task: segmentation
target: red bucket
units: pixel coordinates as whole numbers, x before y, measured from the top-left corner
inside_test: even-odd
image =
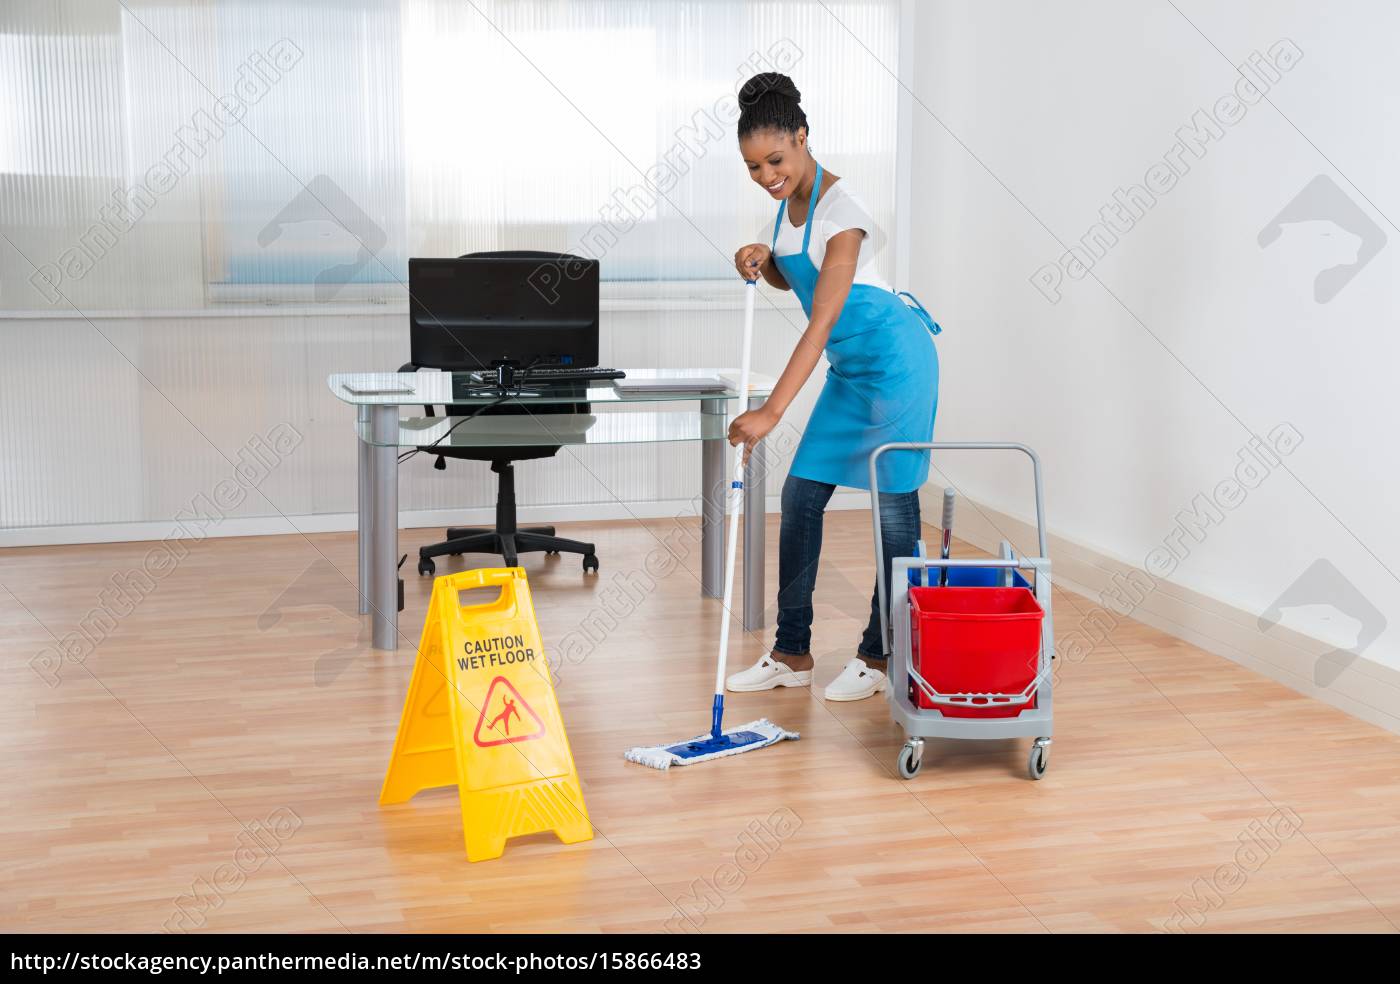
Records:
[[[913,587],[909,589],[911,604],[911,651],[914,668],[939,694],[980,693],[1020,694],[1036,679],[1043,613],[1031,590],[1021,587]],[[945,717],[1015,718],[1024,709],[1036,706],[1034,692],[1029,703],[1019,704],[981,700],[952,705],[936,704],[910,679],[910,696],[919,708],[940,710]]]

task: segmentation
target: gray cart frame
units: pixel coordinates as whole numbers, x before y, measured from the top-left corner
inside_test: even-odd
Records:
[[[1053,682],[1051,669],[1054,652],[1051,567],[1047,547],[1041,467],[1037,454],[1024,444],[1006,442],[898,442],[881,445],[870,454],[869,466],[880,619],[887,665],[887,693],[893,718],[907,736],[896,763],[901,776],[908,779],[917,774],[922,763],[925,738],[982,739],[1034,738],[1026,770],[1031,779],[1040,779],[1046,771],[1053,732]],[[973,450],[1020,451],[1030,458],[1033,471],[1039,557],[1017,556],[1009,543],[1002,541],[999,558],[943,559],[939,557],[892,558],[889,586],[886,582],[878,494],[877,462],[884,453],[902,450]],[[939,694],[912,669],[908,571],[915,569],[937,570],[943,568],[1003,568],[1008,584],[1012,569],[1034,573],[1033,593],[1044,613],[1036,678],[1021,694]],[[937,709],[922,709],[911,702],[905,681],[911,677],[934,703],[964,706],[978,698],[1002,704],[1026,703],[1034,691],[1037,705],[1009,718],[949,718]]]

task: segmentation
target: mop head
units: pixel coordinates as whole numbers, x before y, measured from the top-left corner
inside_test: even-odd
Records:
[[[788,731],[766,719],[762,719],[722,732],[718,739],[707,733],[690,740],[674,744],[632,748],[625,753],[625,760],[665,771],[673,765],[689,765],[767,747],[785,739],[797,740],[801,736],[796,732]]]

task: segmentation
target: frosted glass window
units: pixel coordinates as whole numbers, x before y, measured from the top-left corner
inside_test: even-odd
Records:
[[[104,310],[188,309],[237,302],[402,300],[408,258],[514,248],[568,251],[600,259],[605,282],[704,282],[728,277],[732,253],[774,209],[749,182],[734,142],[735,90],[755,70],[785,69],[803,90],[819,160],[857,182],[878,223],[893,227],[897,84],[885,68],[897,62],[899,5],[895,0],[820,3],[797,0],[587,0],[460,3],[456,0],[311,0],[282,4],[234,0],[18,0],[0,9],[0,206],[22,243],[26,225],[37,226],[33,265],[61,271],[65,295]],[[40,282],[39,298],[9,289],[0,305],[24,308],[59,302]],[[300,57],[283,72],[268,72],[269,51],[291,45]],[[219,114],[220,99],[244,96],[238,117]],[[114,212],[136,217],[131,229],[104,226]],[[894,275],[889,250],[879,260]]]

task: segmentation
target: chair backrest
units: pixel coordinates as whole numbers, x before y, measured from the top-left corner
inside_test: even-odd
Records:
[[[582,262],[584,258],[568,254],[551,251],[525,250],[503,250],[501,251],[484,251],[462,254],[458,258],[494,258],[517,259],[568,260],[576,259]]]

